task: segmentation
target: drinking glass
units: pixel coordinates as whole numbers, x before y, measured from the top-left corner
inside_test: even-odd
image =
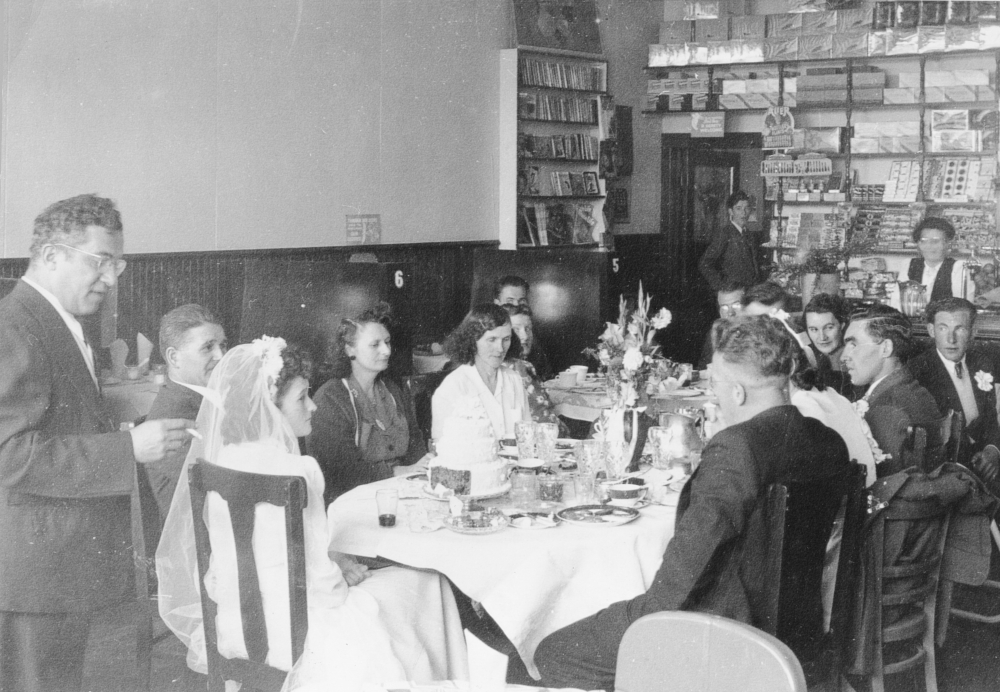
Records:
[[[529,421],[519,421],[515,423],[515,434],[519,458],[523,459],[536,458],[536,423]]]
[[[597,496],[595,488],[595,479],[594,475],[589,473],[579,472],[574,476],[575,496],[575,500],[577,504],[592,504],[597,502]]]
[[[667,453],[667,444],[669,433],[667,428],[657,426],[649,427],[648,434],[649,445],[652,447],[652,464],[654,468],[664,470],[670,468],[671,462]]]
[[[545,463],[550,464],[555,463],[556,459],[556,444],[558,437],[558,425],[554,423],[543,423],[535,423],[535,447],[537,456],[542,459]]]
[[[682,387],[691,382],[693,373],[693,364],[682,363],[677,365],[676,372],[679,385]]]
[[[603,441],[595,439],[580,440],[576,446],[575,453],[578,469],[581,474],[586,474],[592,477],[596,475],[599,471],[605,471],[604,445]]]
[[[380,489],[376,491],[376,501],[379,521],[379,525],[383,527],[391,527],[395,526],[397,508],[399,497],[397,490],[389,489]]]
[[[562,503],[564,496],[564,481],[562,477],[551,474],[546,474],[538,477],[538,500],[547,502]]]
[[[623,440],[621,441],[606,441],[606,450],[605,464],[608,480],[618,479],[622,477],[631,460],[628,453],[629,447],[629,443]]]
[[[509,498],[512,505],[523,505],[533,502],[536,498],[536,475],[533,469],[528,469],[514,468],[510,475],[511,488],[509,494]]]

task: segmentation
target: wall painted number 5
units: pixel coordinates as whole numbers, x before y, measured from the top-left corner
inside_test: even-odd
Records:
[[[612,269],[613,273],[618,273],[620,268],[619,265],[619,258],[615,257],[616,258],[612,258]]]
[[[394,283],[397,288],[403,288],[404,284],[403,270],[396,270],[394,277]]]

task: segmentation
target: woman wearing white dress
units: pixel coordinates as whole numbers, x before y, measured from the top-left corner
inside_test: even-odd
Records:
[[[369,572],[346,555],[329,556],[322,473],[313,458],[299,455],[298,438],[308,434],[315,407],[308,395],[309,359],[279,339],[264,338],[231,350],[215,368],[197,421],[202,440],[195,439],[184,466],[157,552],[160,615],[188,648],[188,666],[206,673],[206,658],[188,478],[189,465],[200,459],[238,470],[264,474],[301,476],[307,481],[308,503],[303,512],[307,575],[308,631],[303,655],[294,663],[290,657],[288,578],[283,508],[263,504],[256,507],[253,543],[269,641],[268,665],[290,671],[284,690],[360,690],[367,682],[420,681],[468,678],[463,633],[449,586],[437,573],[394,567]],[[239,611],[235,548],[226,501],[210,492],[205,509],[213,551],[205,585],[210,596],[218,605],[218,647],[224,657],[247,657]]]
[[[489,419],[496,440],[514,437],[514,424],[518,421],[531,421],[531,416],[529,403],[520,375],[504,362],[511,342],[512,327],[510,317],[506,310],[496,304],[481,304],[474,307],[446,340],[445,349],[452,361],[461,364],[441,382],[432,399],[432,439],[439,440],[446,420],[456,414],[468,417],[472,411]]]

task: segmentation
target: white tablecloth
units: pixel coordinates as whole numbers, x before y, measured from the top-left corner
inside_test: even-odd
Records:
[[[641,510],[642,517],[624,526],[582,526],[563,524],[553,529],[535,530],[507,528],[490,535],[467,536],[444,529],[426,533],[412,532],[402,520],[392,529],[378,526],[374,494],[381,487],[413,487],[420,482],[395,478],[359,487],[338,498],[328,510],[332,549],[361,556],[381,556],[410,566],[434,569],[448,576],[465,594],[482,603],[517,648],[531,675],[538,676],[532,657],[539,642],[550,633],[614,603],[644,593],[651,583],[674,530],[675,507],[652,505]],[[433,500],[400,500],[418,511],[421,504],[441,505]],[[400,509],[400,517],[410,510]]]
[[[542,384],[554,405],[557,414],[573,419],[592,422],[598,418],[602,410],[610,408],[611,404],[603,384],[589,383],[583,386],[563,387],[554,379]],[[657,396],[650,399],[650,407],[658,411],[674,411],[680,408],[703,408],[705,403],[716,400],[711,395],[697,396],[680,396],[667,394],[662,396]]]

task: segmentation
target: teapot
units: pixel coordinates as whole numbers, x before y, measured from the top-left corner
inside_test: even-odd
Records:
[[[664,456],[668,459],[685,459],[693,453],[700,453],[704,445],[699,429],[701,422],[701,414],[696,410],[693,409],[675,412],[662,412],[659,416],[659,426],[665,430],[661,443]]]

